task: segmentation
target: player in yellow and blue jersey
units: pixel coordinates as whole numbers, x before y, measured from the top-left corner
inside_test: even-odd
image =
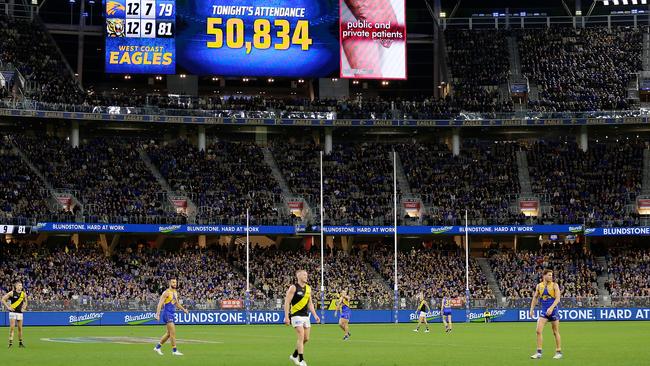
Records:
[[[552,328],[556,343],[556,351],[554,359],[559,359],[563,357],[561,347],[561,339],[559,331],[559,326],[560,320],[558,307],[561,295],[559,287],[557,283],[553,281],[553,271],[547,268],[543,272],[543,279],[541,283],[537,284],[531,304],[530,311],[531,318],[534,317],[534,309],[539,299],[542,309],[542,311],[537,322],[536,334],[537,336],[537,352],[530,358],[539,359],[542,357],[543,331],[544,327],[547,322],[551,323]]]
[[[451,299],[446,291],[441,302],[441,308],[440,310],[442,318],[443,323],[445,327],[445,332],[448,333],[452,331],[452,316]]]
[[[349,327],[349,323],[351,315],[350,301],[350,297],[346,290],[343,290],[340,295],[339,299],[337,303],[337,308],[334,315],[336,317],[337,312],[340,312],[339,326],[343,330],[344,334],[343,340],[347,340],[350,336]]]
[[[187,314],[188,310],[182,306],[179,299],[177,289],[178,284],[176,279],[171,279],[169,282],[169,288],[162,293],[156,311],[156,320],[162,320],[166,325],[166,332],[154,349],[154,351],[160,355],[163,355],[161,348],[164,343],[169,339],[171,339],[172,351],[172,355],[179,356],[184,355],[176,349],[176,336],[174,320],[174,313],[177,306],[178,308]]]

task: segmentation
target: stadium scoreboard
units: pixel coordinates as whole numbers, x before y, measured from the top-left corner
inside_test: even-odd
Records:
[[[406,31],[403,0],[105,0],[106,73],[163,74],[187,73],[197,75],[302,77],[327,77],[338,71],[340,78],[406,79]]]
[[[0,234],[17,235],[27,234],[31,233],[31,226],[15,225],[0,225]]]
[[[106,72],[129,72],[136,73],[144,71],[154,73],[175,73],[175,35],[176,5],[174,0],[107,0],[106,5]]]

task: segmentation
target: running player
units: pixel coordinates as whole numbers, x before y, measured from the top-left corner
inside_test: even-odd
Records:
[[[445,327],[445,332],[449,334],[452,330],[453,325],[452,324],[452,317],[451,300],[446,291],[441,302],[441,307],[440,311],[442,315],[442,320]]]
[[[534,309],[537,304],[538,298],[542,307],[542,311],[538,319],[536,328],[537,342],[537,352],[530,358],[537,359],[542,358],[543,330],[546,323],[551,322],[552,328],[556,343],[556,351],[554,359],[558,359],[562,358],[561,343],[561,339],[559,329],[559,323],[560,323],[558,306],[561,296],[559,287],[557,283],[553,281],[553,271],[546,268],[543,272],[543,281],[537,285],[531,302],[530,313],[531,318],[534,317]]]
[[[19,344],[19,348],[24,348],[23,337],[23,314],[27,309],[27,295],[23,289],[23,285],[19,282],[14,282],[14,289],[6,294],[2,298],[2,302],[9,312],[10,331],[9,338],[9,348],[13,346],[14,331],[17,325],[18,330]]]
[[[426,320],[427,314],[430,310],[428,303],[425,301],[424,296],[421,291],[416,298],[419,302],[418,306],[417,311],[419,315],[419,319],[418,324],[414,332],[419,332],[420,324],[424,323],[426,327],[425,333],[429,333],[429,329],[427,319]]]
[[[163,355],[161,348],[164,343],[169,339],[171,339],[172,351],[172,355],[177,356],[182,356],[183,354],[177,350],[176,343],[176,336],[174,320],[174,314],[176,306],[186,314],[189,313],[187,309],[183,307],[179,300],[177,289],[177,280],[172,278],[169,282],[169,288],[162,293],[157,307],[155,319],[159,321],[161,318],[161,309],[162,311],[162,319],[166,326],[166,332],[154,349],[154,351],[160,355]]]
[[[347,340],[350,336],[349,327],[349,323],[351,315],[350,301],[350,297],[347,292],[347,290],[343,290],[337,303],[337,308],[334,315],[336,318],[337,312],[340,312],[339,326],[343,330],[344,334],[343,340]]]
[[[308,274],[306,270],[299,270],[296,272],[297,282],[289,287],[286,293],[284,307],[285,317],[284,321],[286,325],[290,324],[295,329],[297,337],[296,347],[293,354],[288,357],[296,366],[306,366],[304,359],[304,345],[309,341],[311,325],[310,318],[310,312],[314,317],[316,323],[320,323],[320,319],[317,314],[311,296],[311,287],[307,284]]]

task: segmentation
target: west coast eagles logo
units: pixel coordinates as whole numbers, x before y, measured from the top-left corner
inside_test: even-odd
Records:
[[[125,16],[125,12],[126,8],[124,3],[119,1],[107,1],[106,6],[106,12],[107,16],[119,18],[124,18]]]
[[[106,20],[107,34],[110,37],[125,37],[124,28],[124,20],[122,19],[112,18],[111,20],[110,18]]]

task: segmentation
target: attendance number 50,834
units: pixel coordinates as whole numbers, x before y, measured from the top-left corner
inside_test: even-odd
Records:
[[[262,50],[272,48],[279,50],[287,50],[292,44],[301,46],[301,50],[308,50],[313,42],[309,35],[309,23],[305,20],[298,20],[293,30],[291,24],[287,19],[275,19],[272,27],[270,19],[255,19],[253,26],[253,41],[245,41],[245,28],[244,21],[239,18],[230,18],[226,20],[224,30],[222,18],[207,18],[207,34],[214,35],[214,40],[207,42],[207,48],[222,48],[224,45],[224,37],[226,46],[233,49],[245,48],[248,55],[253,48]],[[271,36],[274,30],[275,37]]]

